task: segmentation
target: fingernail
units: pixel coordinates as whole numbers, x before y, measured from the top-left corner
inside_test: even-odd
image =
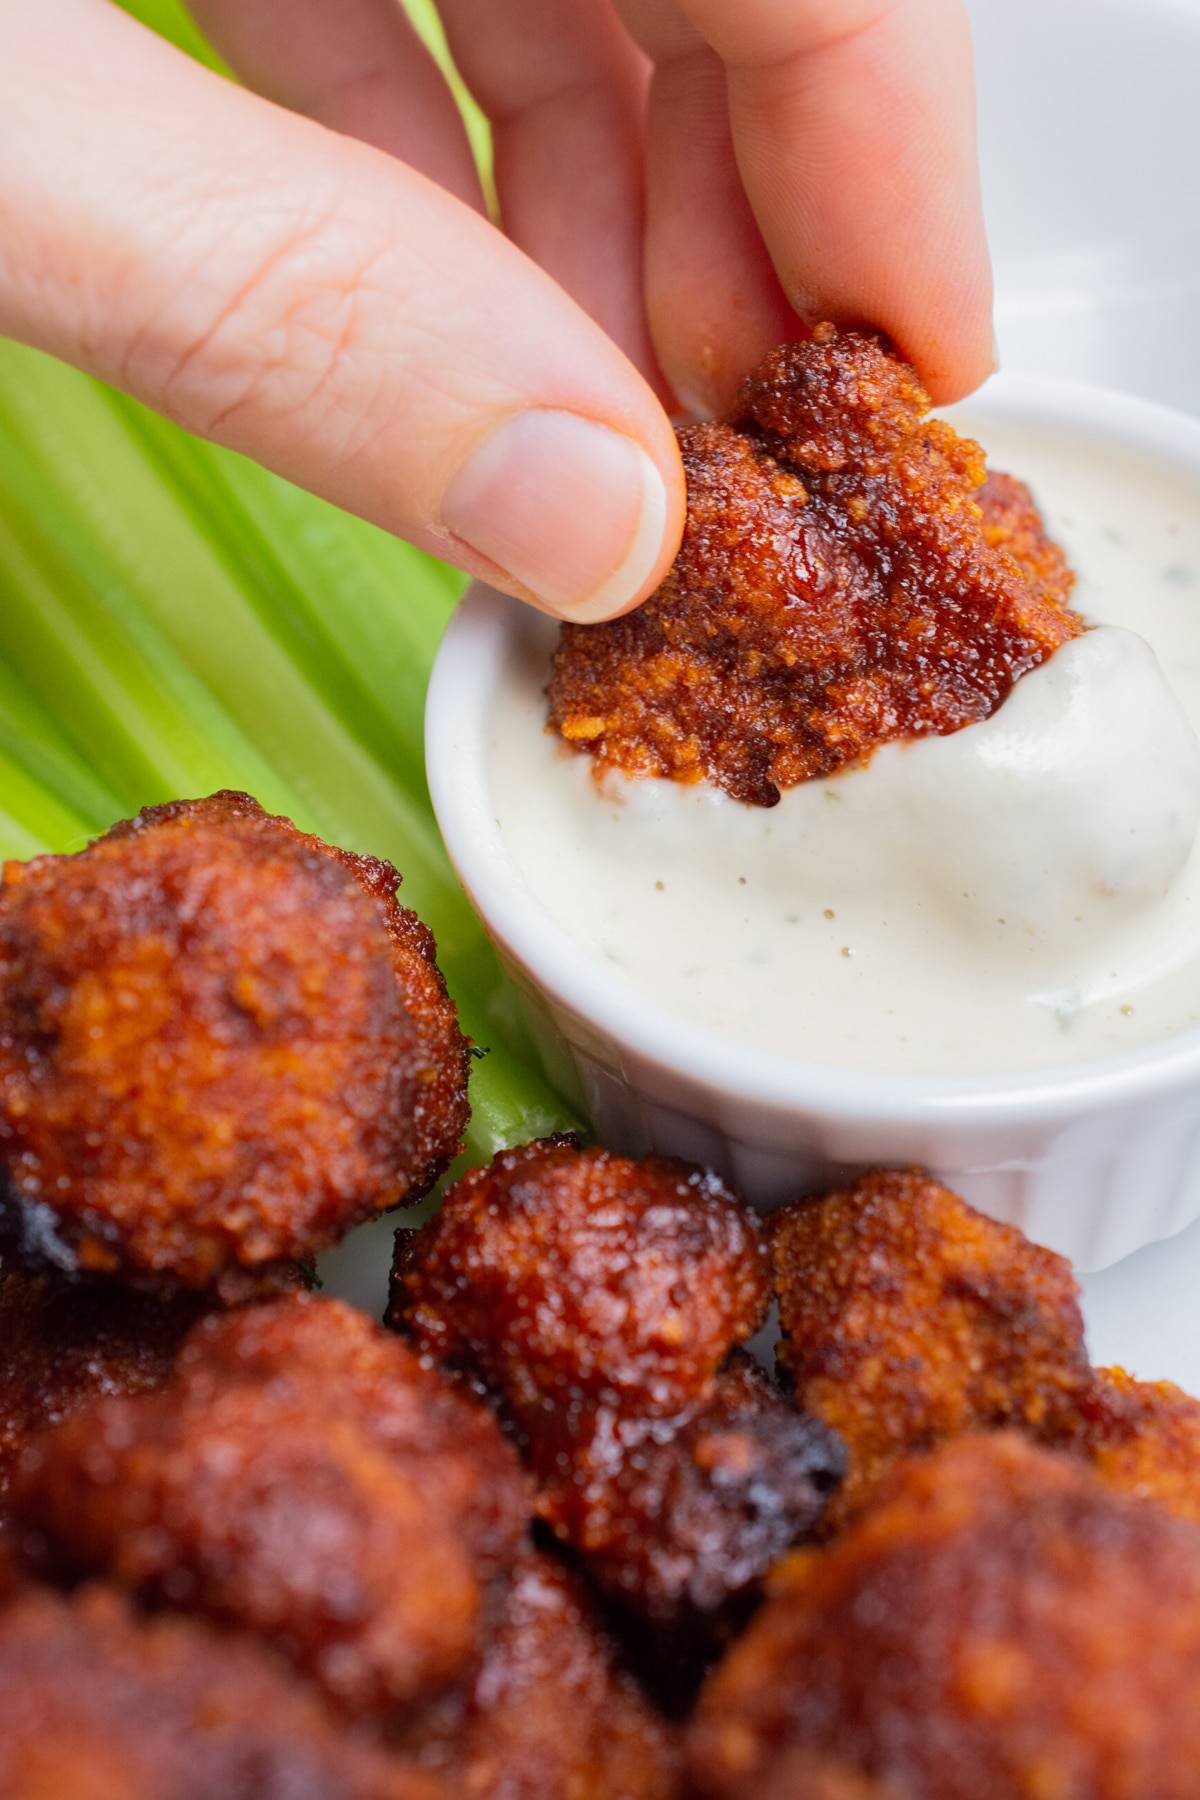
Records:
[[[582,623],[601,621],[625,608],[649,577],[661,548],[667,509],[665,485],[653,462],[633,439],[579,415],[547,409],[522,412],[504,421],[480,445],[452,479],[443,502],[442,521],[456,537],[495,564],[558,616]]]
[[[682,411],[683,418],[686,422],[711,419],[719,410],[712,397],[699,383],[678,380],[673,383],[673,391]]]

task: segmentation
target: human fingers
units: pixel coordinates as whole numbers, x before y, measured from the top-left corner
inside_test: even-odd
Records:
[[[583,305],[653,382],[657,373],[645,312],[643,264],[644,212],[644,117],[649,68],[607,0],[479,0],[441,0],[440,10],[457,66],[492,125],[496,185],[505,231]]]
[[[480,205],[482,198],[476,167],[458,107],[436,65],[396,0],[231,0],[188,0],[189,9],[206,35],[247,86],[271,100],[395,156],[470,204]]]
[[[709,46],[687,27],[680,38],[656,63],[648,110],[647,161],[646,308],[655,351],[670,387],[693,415],[704,417],[727,409],[744,375],[767,351],[802,329],[776,274],[744,190],[737,165],[729,119],[724,67]]]
[[[627,14],[661,69],[706,47],[721,60],[739,176],[786,296],[797,315],[873,324],[888,333],[917,366],[936,400],[954,399],[981,381],[992,365],[991,287],[975,159],[973,86],[968,28],[960,0],[744,0],[735,8],[716,0],[623,0]],[[673,311],[670,293],[651,302],[654,317]]]
[[[0,244],[0,328],[78,363],[198,431],[245,452],[313,490],[561,615],[594,620],[623,611],[655,587],[675,551],[682,522],[682,472],[672,431],[649,388],[605,335],[550,279],[472,210],[384,154],[269,104],[202,70],[101,0],[57,0],[56,8],[0,8],[0,69],[12,73],[0,109]]]

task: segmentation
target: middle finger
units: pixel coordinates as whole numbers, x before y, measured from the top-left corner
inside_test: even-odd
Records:
[[[496,183],[505,231],[585,307],[650,380],[660,383],[645,314],[643,273],[644,119],[648,66],[606,0],[441,0],[441,12],[457,66],[493,126]]]
[[[746,196],[738,170],[730,126],[725,71],[720,60],[672,0],[620,0],[627,23],[655,65],[648,116],[647,307],[656,351],[667,379],[688,408],[702,417],[727,409],[743,375],[772,347],[802,329],[783,292]]]

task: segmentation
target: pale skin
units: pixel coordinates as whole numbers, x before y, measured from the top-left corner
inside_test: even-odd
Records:
[[[0,5],[0,329],[115,383],[194,431],[240,450],[325,497],[558,615],[589,620],[623,613],[655,588],[679,544],[684,484],[669,413],[720,411],[757,357],[816,317],[877,325],[914,361],[936,401],[967,394],[992,368],[991,283],[978,194],[969,36],[959,0],[442,0],[441,12],[458,65],[493,125],[502,228],[488,220],[455,102],[395,0],[191,0],[195,17],[241,78],[242,88],[205,71],[103,0],[54,0],[54,5]]]

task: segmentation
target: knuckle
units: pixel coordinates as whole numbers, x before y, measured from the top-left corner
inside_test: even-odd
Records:
[[[243,437],[258,449],[327,432],[332,424],[350,440],[355,430],[352,363],[356,353],[372,341],[374,318],[383,310],[377,272],[387,252],[374,233],[348,209],[332,203],[298,208],[268,208],[229,227],[217,220],[210,254],[196,259],[194,275],[184,280],[129,354],[151,365],[148,383],[155,406],[189,430],[236,445]]]
[[[846,46],[876,30],[905,5],[907,0],[802,0],[798,4],[780,5],[778,0],[746,0],[736,9],[727,8],[720,0],[685,0],[686,10],[705,37],[732,68],[762,73]]]

